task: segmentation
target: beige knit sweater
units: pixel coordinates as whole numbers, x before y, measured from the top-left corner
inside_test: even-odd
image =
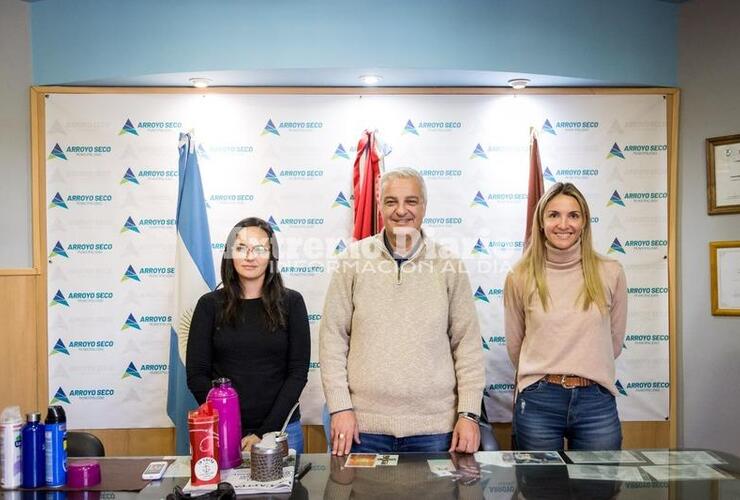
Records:
[[[478,320],[468,276],[462,263],[439,245],[425,239],[414,254],[399,268],[385,246],[381,233],[352,244],[338,262],[338,267],[331,280],[325,301],[320,330],[320,365],[324,391],[330,412],[353,408],[357,416],[360,432],[386,434],[398,437],[449,432],[453,430],[458,411],[480,413],[485,374]]]
[[[511,272],[507,278],[504,290],[506,339],[509,356],[517,370],[517,389],[520,391],[548,374],[572,374],[588,378],[598,383],[616,395],[614,360],[621,352],[626,327],[627,309],[627,296],[625,275],[621,264],[615,260],[604,258],[601,263],[601,274],[606,293],[607,311],[603,315],[594,304],[587,311],[583,311],[579,295],[583,285],[583,273],[580,254],[581,250],[580,243],[566,250],[561,250],[548,246],[547,251],[546,277],[551,301],[547,311],[543,310],[538,294],[533,293],[531,300],[527,300],[523,285]]]

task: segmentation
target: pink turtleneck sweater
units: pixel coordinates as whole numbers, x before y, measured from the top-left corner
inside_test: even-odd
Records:
[[[583,285],[580,242],[564,251],[547,245],[546,277],[551,300],[548,310],[544,312],[538,293],[533,293],[528,301],[520,279],[516,279],[511,272],[507,277],[504,291],[506,343],[509,356],[517,370],[517,388],[519,392],[548,374],[572,374],[588,378],[598,383],[616,395],[614,359],[620,354],[625,333],[627,312],[627,298],[625,274],[620,262],[604,257],[601,263],[601,274],[606,293],[607,311],[604,315],[593,303],[588,310],[584,312],[579,295]]]

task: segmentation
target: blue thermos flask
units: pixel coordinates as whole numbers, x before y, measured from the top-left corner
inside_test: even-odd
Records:
[[[46,485],[54,487],[65,485],[67,472],[66,439],[66,416],[63,408],[58,405],[48,407],[48,412],[45,421],[45,451]]]
[[[45,485],[45,456],[44,451],[45,445],[44,424],[40,423],[41,413],[27,413],[27,422],[22,429],[22,466],[23,470],[22,479],[22,486],[25,488],[34,488]]]

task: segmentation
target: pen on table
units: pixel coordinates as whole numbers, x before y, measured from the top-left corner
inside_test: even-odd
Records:
[[[300,470],[297,474],[296,476],[296,480],[299,480],[303,478],[310,470],[312,466],[312,462],[307,462]]]

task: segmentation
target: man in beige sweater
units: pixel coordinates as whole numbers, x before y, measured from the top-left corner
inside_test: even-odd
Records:
[[[340,455],[352,452],[458,451],[471,453],[478,450],[480,436],[478,424],[484,381],[484,368],[478,321],[468,277],[463,263],[439,245],[427,239],[421,229],[426,207],[426,190],[422,176],[412,168],[389,171],[381,178],[380,201],[385,228],[381,233],[354,243],[339,260],[326,296],[320,331],[320,361],[323,386],[331,419],[330,443],[333,454]]]

